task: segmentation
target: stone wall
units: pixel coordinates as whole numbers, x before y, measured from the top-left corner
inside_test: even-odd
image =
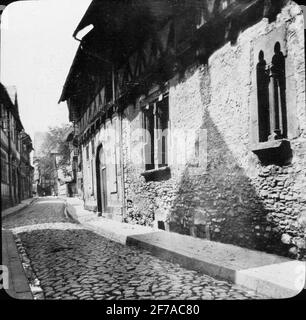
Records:
[[[155,204],[154,206],[155,196],[154,188],[151,185],[146,183],[144,177],[140,176],[144,170],[143,157],[141,143],[141,135],[139,131],[141,128],[141,115],[139,107],[137,104],[131,104],[125,109],[122,127],[123,162],[124,178],[126,209],[124,214],[123,221],[130,223],[137,223],[143,225],[153,225]]]
[[[239,34],[236,44],[227,43],[210,57],[206,66],[191,67],[183,77],[170,80],[169,98],[170,138],[171,177],[158,181],[146,181],[141,175],[145,167],[139,160],[137,166],[132,159],[141,158],[141,148],[134,147],[140,144],[139,137],[133,135],[134,130],[141,127],[141,117],[137,103],[128,107],[124,115],[123,128],[123,152],[126,210],[124,220],[128,222],[152,225],[158,221],[162,221],[173,231],[213,240],[290,256],[301,259],[305,258],[305,225],[306,199],[303,191],[306,187],[306,165],[305,158],[306,148],[304,31],[303,16],[298,6],[290,2],[274,22],[270,23],[265,19]],[[287,89],[289,138],[293,157],[283,164],[270,163],[263,165],[256,154],[251,151],[254,141],[254,99],[252,95],[257,87],[253,80],[253,73],[257,62],[254,57],[255,43],[260,37],[264,38],[282,26],[285,31],[283,35],[287,53]],[[174,130],[185,128],[195,130],[204,129],[207,133],[207,167],[195,157],[195,137],[187,142],[184,150],[175,144]],[[180,158],[179,164],[173,160]]]
[[[182,79],[177,77],[170,81],[169,98],[169,120],[170,126],[169,147],[169,163],[171,168],[171,172],[170,176],[162,178],[157,181],[147,181],[141,174],[145,171],[145,167],[143,159],[143,148],[141,135],[138,130],[142,127],[142,117],[139,104],[131,105],[125,110],[123,124],[123,156],[125,184],[125,195],[127,207],[124,221],[131,223],[138,223],[144,225],[148,225],[157,227],[160,222],[164,226],[162,227],[168,229],[168,222],[170,218],[170,212],[174,209],[174,205],[180,185],[181,177],[187,162],[194,159],[195,145],[195,136],[190,133],[195,133],[201,126],[203,113],[204,109],[202,104],[201,87],[205,82],[204,77],[208,70],[204,68],[190,68]]]
[[[207,174],[190,175],[191,167],[185,170],[177,199],[178,208],[172,211],[173,230],[188,233],[188,229],[197,236],[210,238],[210,239],[299,258],[305,257],[305,216],[306,204],[303,190],[306,186],[305,137],[305,67],[303,17],[298,6],[291,4],[282,11],[276,22],[270,24],[264,20],[240,34],[235,45],[227,44],[211,56],[208,63],[210,82],[210,100],[208,104],[203,91],[203,105],[205,112],[203,119],[203,128],[207,128],[208,138],[208,161]],[[252,81],[252,73],[256,64],[253,53],[255,40],[263,35],[267,35],[281,26],[285,26],[285,42],[287,46],[287,81],[291,83],[287,88],[288,125],[292,128],[299,128],[289,137],[292,151],[292,159],[281,166],[275,164],[263,165],[252,151],[252,112],[252,93],[256,84]],[[290,116],[293,106],[295,116]]]

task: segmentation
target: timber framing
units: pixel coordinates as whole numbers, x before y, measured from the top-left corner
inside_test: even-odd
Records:
[[[76,29],[74,33],[75,38],[79,31],[91,24],[95,27],[82,39],[64,86],[59,102],[67,101],[70,121],[79,122],[98,95],[100,100],[100,106],[88,123],[87,129],[83,131],[85,140],[115,111],[122,111],[128,103],[141,94],[147,95],[150,89],[156,85],[162,88],[167,85],[167,81],[177,74],[182,74],[187,67],[193,64],[205,64],[212,53],[227,42],[235,42],[239,33],[264,17],[271,19],[275,18],[287,1],[259,0],[197,0],[187,1],[182,0],[160,1],[155,0],[137,1],[104,1],[94,0]],[[99,96],[104,87],[104,98]]]

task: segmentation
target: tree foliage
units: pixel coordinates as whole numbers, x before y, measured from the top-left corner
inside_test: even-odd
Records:
[[[69,142],[67,142],[67,136],[72,129],[72,126],[69,124],[60,126],[50,127],[45,137],[44,141],[42,145],[42,150],[43,156],[40,160],[40,164],[44,167],[45,171],[53,170],[54,166],[54,159],[55,155],[57,159],[57,164],[58,168],[63,170],[63,172],[67,172],[66,168],[70,162],[70,157]]]

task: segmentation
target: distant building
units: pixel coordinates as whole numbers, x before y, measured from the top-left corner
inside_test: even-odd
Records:
[[[71,196],[70,197],[79,195],[77,187],[77,183],[78,161],[78,155],[79,153],[78,142],[76,138],[74,129],[72,127],[71,129],[67,135],[66,141],[69,142],[70,160],[69,166],[67,166],[67,172],[70,181],[67,182],[67,196]]]
[[[20,137],[21,141],[20,160],[20,179],[21,187],[20,185],[21,193],[21,200],[23,200],[29,198],[33,196],[33,192],[32,187],[34,176],[34,167],[32,167],[31,163],[30,154],[33,150],[32,141],[30,137],[27,133],[23,132],[21,132]]]
[[[33,168],[34,166],[33,175],[33,194],[38,195],[41,193],[40,186],[40,181],[41,177],[40,172],[39,160],[38,158],[34,158],[33,161]]]
[[[1,208],[4,209],[17,204],[22,200],[27,198],[32,197],[32,183],[33,169],[30,163],[30,154],[32,150],[32,142],[30,136],[25,133],[19,116],[17,94],[15,87],[5,87],[0,83],[0,95],[1,117],[0,125],[1,141]]]

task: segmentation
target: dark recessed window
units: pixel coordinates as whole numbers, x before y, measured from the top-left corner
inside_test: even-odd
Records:
[[[92,154],[96,153],[95,152],[95,146],[94,139],[91,140],[91,144]]]
[[[169,105],[168,96],[161,101],[157,101],[146,106],[143,110],[143,118],[144,140],[144,150],[145,170],[151,170],[167,166],[168,164],[168,133],[169,111]]]
[[[87,145],[86,148],[86,159],[89,160],[89,145]]]
[[[276,42],[274,49],[274,55],[269,65],[265,59],[264,51],[260,51],[258,58],[257,69],[257,86],[258,108],[258,116],[259,142],[263,142],[287,138],[287,118],[286,93],[285,58],[281,50],[280,42]]]

